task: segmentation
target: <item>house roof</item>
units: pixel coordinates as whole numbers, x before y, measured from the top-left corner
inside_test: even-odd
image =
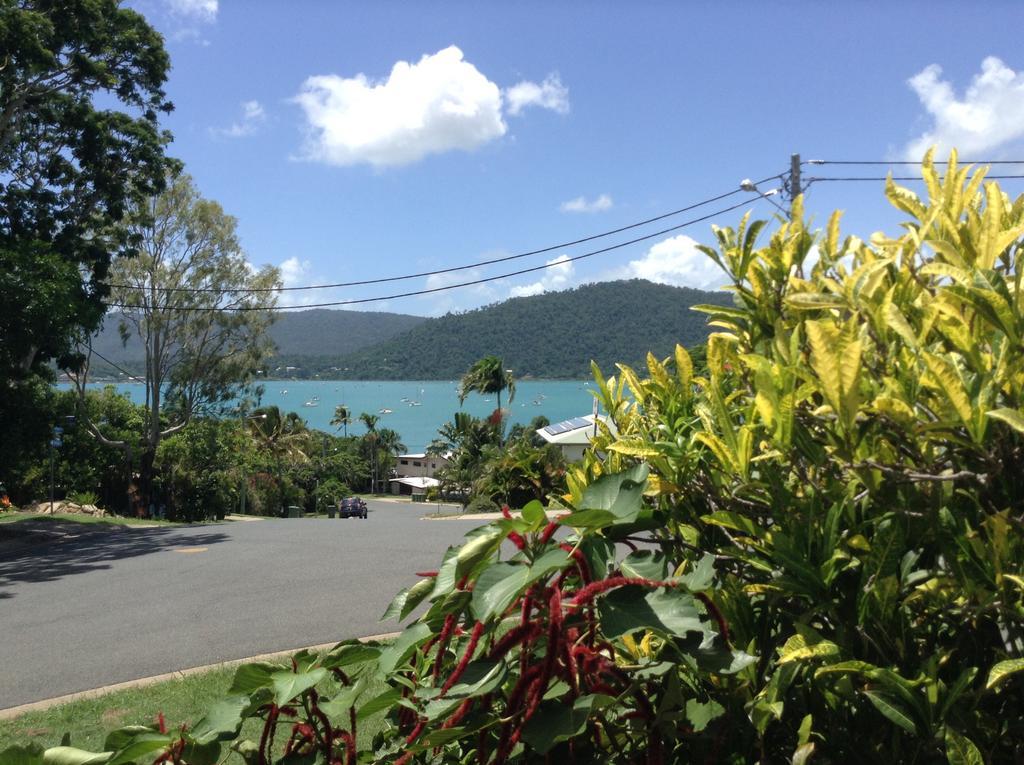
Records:
[[[431,459],[444,459],[448,460],[451,456],[451,451],[443,455],[428,455],[424,453],[410,454],[405,454],[399,455],[399,459],[405,459],[422,460],[430,458]]]
[[[595,415],[587,415],[552,424],[536,431],[546,442],[561,445],[588,445],[595,431]],[[606,415],[597,415],[596,419],[605,424],[615,433],[615,426]]]
[[[439,486],[440,484],[439,480],[431,477],[403,477],[391,479],[391,482],[396,482],[417,489],[424,489]]]

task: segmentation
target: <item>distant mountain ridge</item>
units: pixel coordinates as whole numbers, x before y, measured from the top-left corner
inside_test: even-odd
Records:
[[[649,350],[659,357],[671,355],[676,343],[688,347],[705,342],[709,332],[704,315],[689,309],[697,303],[731,304],[729,293],[668,286],[640,280],[593,283],[565,291],[515,298],[466,312],[430,318],[401,314],[317,309],[281,313],[269,332],[279,350],[266,364],[268,377],[379,380],[457,379],[477,360],[486,355],[499,355],[518,378],[589,379],[591,359],[611,373],[616,362],[642,366]],[[93,346],[99,353],[134,373],[141,373],[142,348],[135,339],[123,348],[117,329],[117,316],[111,316]],[[99,375],[116,375],[116,371],[97,360],[93,368]]]
[[[458,379],[474,361],[488,354],[500,356],[517,377],[588,379],[591,359],[610,372],[617,361],[635,366],[643,363],[649,350],[659,357],[670,355],[677,343],[687,347],[705,342],[709,332],[705,315],[690,310],[691,306],[703,303],[730,305],[731,294],[663,285],[639,279],[589,284],[570,290],[517,298],[463,313],[429,319],[383,342],[345,356],[337,364],[345,379]]]
[[[287,311],[279,313],[269,331],[270,336],[279,349],[273,365],[278,366],[283,360],[292,365],[294,359],[306,359],[315,357],[334,359],[386,340],[391,337],[406,331],[425,321],[424,317],[403,314],[317,309],[298,311]],[[143,349],[137,338],[131,337],[127,345],[123,345],[118,330],[119,317],[115,314],[107,316],[102,331],[93,341],[93,348],[104,356],[116,362],[132,366],[143,359]]]

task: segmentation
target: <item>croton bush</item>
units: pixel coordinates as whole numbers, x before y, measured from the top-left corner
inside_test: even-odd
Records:
[[[1,765],[118,765],[129,762],[213,763],[237,755],[252,763],[763,763],[1022,762],[1024,757],[1024,306],[1019,258],[1024,224],[1024,197],[1013,201],[982,172],[957,166],[955,153],[941,174],[928,155],[922,166],[927,199],[889,182],[885,194],[907,217],[900,234],[841,238],[837,214],[817,236],[803,220],[801,205],[760,244],[764,223],[743,220],[738,229],[715,229],[718,245],[704,251],[723,268],[735,296],[734,306],[702,306],[714,328],[699,375],[683,348],[640,373],[623,365],[609,378],[595,368],[596,394],[617,428],[603,428],[583,460],[568,472],[568,494],[530,505],[476,530],[394,600],[386,615],[409,623],[388,645],[344,643],[321,655],[301,653],[290,663],[241,666],[228,696],[198,722],[169,721],[111,732],[103,753],[15,746],[0,756]],[[241,725],[252,717],[260,720],[258,739],[239,740]],[[384,716],[384,726],[372,737],[360,733],[360,724]]]

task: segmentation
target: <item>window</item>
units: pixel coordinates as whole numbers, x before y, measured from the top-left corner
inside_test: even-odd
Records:
[[[409,464],[408,460],[403,459],[399,462],[403,465],[407,465]]]
[[[419,461],[413,461],[412,465],[418,467],[422,466],[422,463]]]
[[[431,469],[435,469],[436,467],[436,463],[432,462],[430,465]]]

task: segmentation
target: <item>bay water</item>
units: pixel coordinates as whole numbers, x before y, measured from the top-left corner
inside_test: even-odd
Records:
[[[458,400],[458,381],[392,381],[270,380],[262,383],[265,389],[259,404],[263,406],[277,405],[282,411],[294,411],[301,415],[310,427],[330,432],[343,432],[330,424],[336,405],[347,405],[353,421],[348,427],[349,435],[360,435],[367,430],[357,418],[364,412],[379,416],[377,428],[389,428],[399,433],[409,453],[422,452],[437,435],[439,428],[461,410],[476,416],[488,416],[497,405],[496,396],[471,393],[461,407]],[[502,396],[502,405],[508,412],[510,423],[527,424],[541,414],[553,423],[592,413],[594,399],[590,392],[594,387],[590,381],[525,380],[517,382],[515,399],[509,405],[506,392]],[[119,383],[114,387],[137,403],[144,402],[144,389],[141,384]],[[97,383],[88,387],[98,389],[107,384]]]

